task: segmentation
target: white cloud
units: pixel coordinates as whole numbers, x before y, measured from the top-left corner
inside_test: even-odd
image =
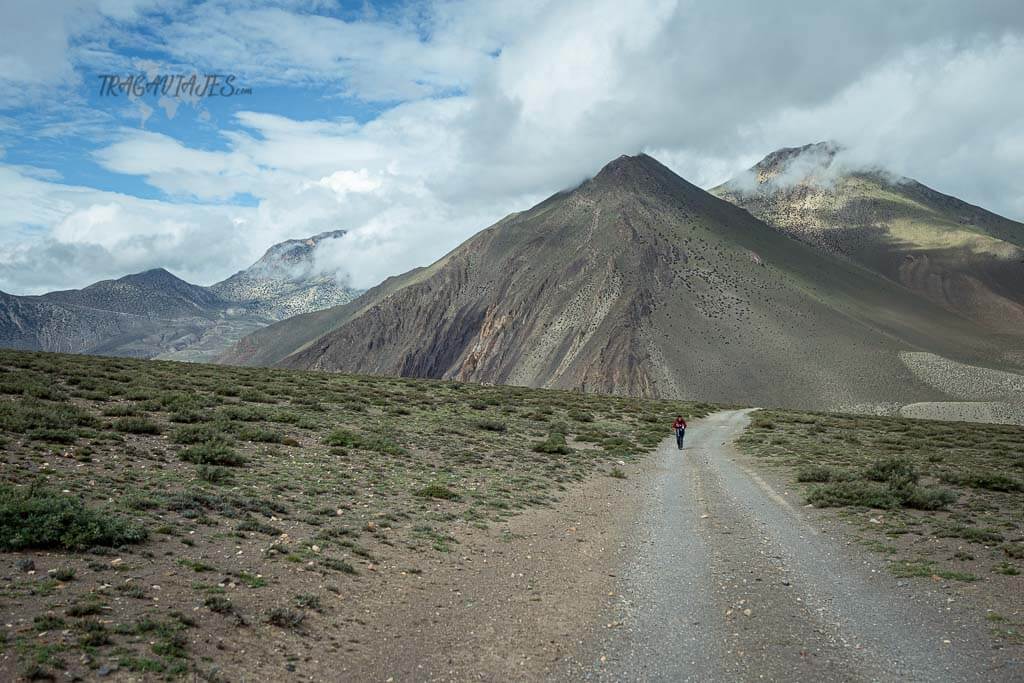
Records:
[[[366,169],[361,169],[357,171],[349,171],[345,170],[337,171],[320,179],[316,184],[329,189],[338,195],[342,196],[350,192],[361,193],[371,192],[378,189],[383,185],[381,180],[370,177]]]
[[[0,290],[22,294],[83,286],[99,279],[110,278],[162,266],[189,280],[205,283],[210,274],[251,262],[252,246],[244,228],[251,223],[254,209],[165,203],[39,179],[10,166],[0,165]],[[256,239],[266,238],[254,233]]]
[[[343,18],[316,16],[301,2],[253,2],[182,5],[156,34],[168,63],[236,70],[252,83],[293,84],[312,99],[342,93],[367,101],[402,100],[365,123],[344,116],[317,119],[268,111],[239,111],[220,130],[224,145],[214,149],[156,132],[112,128],[109,119],[96,120],[113,139],[93,155],[105,170],[140,178],[169,197],[159,203],[62,184],[28,168],[0,165],[0,234],[9,247],[0,250],[0,286],[24,290],[85,284],[97,278],[163,264],[202,283],[214,282],[253,260],[272,242],[343,227],[350,234],[325,246],[318,258],[324,269],[338,269],[357,286],[370,286],[390,275],[433,260],[479,229],[587,176],[620,154],[647,151],[704,188],[724,181],[775,148],[834,138],[847,146],[849,163],[879,162],[951,194],[1019,218],[1024,215],[1024,191],[1018,177],[1024,158],[1024,96],[1016,85],[1024,68],[1024,10],[1017,2],[849,3],[792,2],[785,11],[763,3],[668,0],[418,4]],[[112,36],[111,25],[128,27],[146,8],[130,1],[124,5],[90,4],[87,16],[104,27],[88,44],[65,22],[52,41],[0,51],[31,63],[37,46],[41,61],[24,77],[32,84],[73,79],[76,60],[118,63],[118,45],[143,44],[140,35]],[[55,267],[61,257],[79,259],[72,268]],[[256,198],[256,207],[236,205],[239,196]],[[70,136],[76,127],[53,131]]]

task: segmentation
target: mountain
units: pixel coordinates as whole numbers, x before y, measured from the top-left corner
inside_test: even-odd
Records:
[[[842,148],[831,141],[775,151],[742,175],[710,191],[714,194],[739,206],[776,229],[821,250],[855,262],[992,331],[1019,338],[1024,334],[1024,225],[936,191],[912,179],[896,177],[880,169],[850,167],[843,163]]]
[[[254,265],[209,288],[225,301],[246,304],[250,310],[276,320],[345,303],[353,299],[356,292],[341,285],[333,273],[320,273],[316,271],[314,259],[315,250],[323,241],[340,238],[346,234],[345,230],[335,230],[299,240],[289,240],[272,246]]]
[[[116,279],[98,282],[82,289],[51,292],[41,296],[24,298],[73,307],[165,319],[207,315],[211,309],[215,309],[224,303],[217,296],[206,288],[188,283],[162,268],[158,268]]]
[[[314,264],[315,247],[324,240],[342,236],[344,231],[336,231],[301,240],[291,240],[272,246],[256,264],[209,288],[191,284],[161,268],[96,283],[79,290],[58,291],[36,296],[17,296],[0,292],[0,347],[78,353],[186,360],[209,360],[223,353],[225,349],[242,337],[290,315],[337,305],[351,300],[356,293],[339,285],[333,277],[317,273]]]
[[[37,296],[14,296],[0,292],[0,346],[19,349],[148,357],[165,350],[173,349],[201,336],[222,315],[223,302],[204,288],[189,284],[163,269],[156,269],[118,279],[99,282],[80,290],[59,291]]]
[[[847,259],[827,254],[769,227],[747,212],[692,185],[647,155],[618,158],[577,188],[556,194],[527,211],[513,214],[474,236],[432,266],[397,277],[344,306],[292,318],[241,340],[220,359],[225,362],[565,388],[642,396],[695,397],[713,401],[822,408],[885,402],[943,401],[948,395],[918,378],[901,359],[901,352],[928,352],[967,363],[988,361],[1001,353],[1000,341],[980,333],[970,321]]]

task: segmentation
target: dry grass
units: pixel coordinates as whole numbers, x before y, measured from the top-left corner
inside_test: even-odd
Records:
[[[606,474],[618,460],[633,460],[662,440],[675,414],[703,415],[710,405],[455,383],[0,351],[0,485],[18,509],[0,510],[0,547],[21,551],[0,554],[8,575],[18,577],[0,591],[4,623],[13,623],[0,647],[14,654],[24,675],[89,676],[104,662],[114,662],[124,671],[163,677],[210,673],[191,646],[242,628],[259,638],[316,637],[320,610],[336,603],[313,591],[326,584],[337,592],[355,591],[366,572],[382,562],[409,567],[456,546],[459,527],[490,525],[527,506],[552,504],[563,489],[589,476]],[[39,631],[33,619],[66,620],[65,628]],[[35,574],[20,573],[16,563],[35,559]],[[106,626],[102,632],[89,623],[100,615]],[[584,450],[570,447],[577,439],[594,445]],[[32,553],[32,548],[57,549],[53,554]],[[184,623],[173,610],[195,615]],[[282,605],[279,595],[302,596]]]

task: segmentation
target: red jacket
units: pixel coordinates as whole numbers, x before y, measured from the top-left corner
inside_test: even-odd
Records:
[[[686,421],[680,417],[674,421],[672,426],[673,430],[686,429],[687,425]]]

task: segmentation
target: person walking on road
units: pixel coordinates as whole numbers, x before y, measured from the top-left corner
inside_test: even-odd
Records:
[[[683,417],[680,414],[673,423],[672,427],[676,435],[677,444],[679,449],[682,451],[687,424]]]

